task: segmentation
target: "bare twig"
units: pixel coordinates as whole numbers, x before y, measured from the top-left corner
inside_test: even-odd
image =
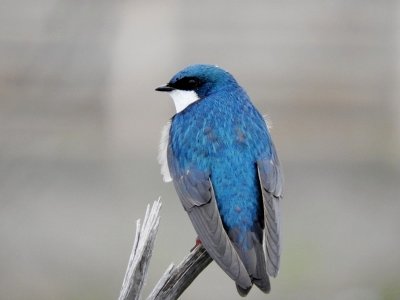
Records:
[[[150,295],[147,300],[176,299],[177,299],[194,280],[212,261],[212,259],[201,244],[199,245],[186,256],[178,266],[170,265],[157,284]]]
[[[151,257],[158,228],[159,222],[159,212],[161,205],[160,199],[156,200],[150,210],[150,205],[148,205],[142,227],[140,224],[140,219],[137,221],[135,239],[122,286],[119,297],[119,300],[135,300],[139,299],[141,290],[143,286],[146,277],[150,259]]]

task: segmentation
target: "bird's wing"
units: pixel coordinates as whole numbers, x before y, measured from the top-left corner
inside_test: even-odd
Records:
[[[249,289],[252,285],[251,280],[242,261],[241,261],[224,228],[218,209],[213,188],[208,174],[193,168],[185,170],[181,170],[175,165],[176,161],[173,156],[172,151],[169,145],[168,154],[168,161],[175,188],[182,203],[184,208],[187,212],[194,227],[202,243],[209,254],[216,262],[238,285],[244,289]]]
[[[271,141],[271,155],[268,155],[268,158],[261,159],[257,161],[259,177],[262,189],[264,209],[265,235],[265,245],[267,256],[267,273],[271,276],[276,277],[280,264],[281,245],[280,228],[280,200],[282,197],[283,178],[278,157],[274,146]]]

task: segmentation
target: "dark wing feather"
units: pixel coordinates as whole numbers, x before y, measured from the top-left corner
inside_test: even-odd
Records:
[[[263,249],[262,240],[262,233],[261,236],[261,242],[258,237],[259,235],[253,232],[254,249],[256,257],[256,261],[257,261],[256,267],[252,280],[255,285],[262,291],[266,293],[269,293],[271,289],[269,277],[268,278],[266,267],[266,262],[265,253]]]
[[[243,289],[249,289],[252,285],[251,280],[242,261],[241,261],[224,228],[219,213],[212,185],[208,175],[193,168],[185,170],[181,170],[175,165],[176,161],[173,156],[172,151],[169,146],[168,153],[168,162],[175,188],[182,203],[189,216],[192,223],[202,243],[209,254],[224,271]]]
[[[257,161],[259,176],[263,194],[265,231],[265,244],[267,256],[267,273],[275,278],[278,273],[280,265],[281,244],[280,229],[280,200],[282,196],[283,176],[280,168],[280,164],[273,144],[271,144],[271,154],[268,158],[262,159]]]

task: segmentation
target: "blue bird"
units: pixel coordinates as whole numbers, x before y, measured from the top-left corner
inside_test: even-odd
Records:
[[[279,271],[281,249],[280,226],[280,214],[279,210],[283,181],[277,154],[269,132],[267,122],[250,101],[249,97],[230,73],[217,66],[198,64],[189,66],[176,74],[166,85],[158,87],[157,91],[168,92],[175,104],[176,113],[164,128],[160,145],[159,160],[164,181],[172,181],[184,208],[188,214],[201,242],[211,257],[235,282],[240,296],[246,296],[254,284],[267,294],[270,290],[269,276],[275,277]]]

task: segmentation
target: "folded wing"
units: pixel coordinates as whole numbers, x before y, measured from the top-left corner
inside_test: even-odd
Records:
[[[169,146],[168,153],[168,163],[172,178],[176,189],[184,208],[187,212],[194,227],[202,243],[209,254],[224,271],[242,288],[246,290],[253,285],[244,265],[229,238],[224,228],[218,209],[211,181],[208,174],[194,168],[190,168],[183,170],[179,169]]]
[[[271,153],[263,159],[257,161],[259,176],[263,195],[265,231],[265,247],[267,255],[267,273],[271,276],[276,277],[278,273],[280,265],[281,245],[280,220],[280,201],[282,197],[283,176],[280,167],[279,159],[278,159],[274,145],[271,142]]]

